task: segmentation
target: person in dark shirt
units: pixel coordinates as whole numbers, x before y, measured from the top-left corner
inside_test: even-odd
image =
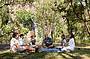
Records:
[[[53,43],[51,38],[49,37],[47,36],[49,35],[45,35],[45,39],[43,41],[44,46],[48,47],[49,48],[53,47],[52,43],[53,45]]]
[[[37,40],[33,37],[35,36],[31,36],[31,41],[32,45],[35,45],[36,41]]]

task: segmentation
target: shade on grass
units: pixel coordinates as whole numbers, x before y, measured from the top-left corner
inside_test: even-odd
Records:
[[[69,52],[71,53],[65,52],[59,52],[61,53],[55,52],[57,53],[53,52],[49,53],[48,52],[34,53],[27,54],[23,53],[25,54],[21,53],[20,54],[18,53],[12,53],[8,52],[1,54],[0,55],[0,59],[88,59],[90,56],[90,49],[77,49],[73,52]],[[84,58],[84,56],[85,56],[85,57]]]

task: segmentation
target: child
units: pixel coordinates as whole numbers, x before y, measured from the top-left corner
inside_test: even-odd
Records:
[[[61,39],[62,37],[61,44],[62,48],[66,45],[66,41],[64,33],[62,31],[62,34]]]

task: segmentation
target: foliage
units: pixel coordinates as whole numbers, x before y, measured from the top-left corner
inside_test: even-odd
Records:
[[[20,31],[20,33],[25,34],[30,30],[27,28],[22,27]]]
[[[29,30],[32,30],[32,27],[31,27],[33,24],[33,20],[32,22],[33,18],[31,12],[27,12],[26,10],[19,10],[21,11],[17,11],[16,14],[17,17],[19,22],[22,24],[23,24],[24,27],[29,28]]]
[[[26,0],[28,1],[24,0],[13,0],[13,2],[10,0],[8,1],[10,2],[4,1],[0,2],[0,32],[1,30],[0,34],[1,34],[0,36],[3,37],[7,35],[10,35],[10,33],[14,27],[18,27],[19,28],[21,33],[25,33],[29,31],[30,30],[35,29],[35,24],[33,23],[36,23],[37,32],[38,32],[37,36],[41,38],[41,37],[44,38],[44,35],[47,33],[51,36],[54,41],[56,41],[56,38],[61,36],[61,31],[63,31],[65,35],[69,35],[70,32],[75,32],[75,38],[77,41],[80,40],[85,40],[85,38],[89,39],[90,33],[90,15],[89,17],[90,13],[90,1],[88,0],[74,0],[76,1],[72,0]],[[23,9],[16,11],[15,15],[16,17],[14,22],[11,18],[12,16],[10,14],[8,7],[8,5],[15,5],[17,4],[22,4],[20,5],[25,4],[23,5],[28,4],[30,5],[28,6],[31,6],[35,8],[35,12],[34,13],[30,11],[23,10]],[[59,39],[58,40],[59,42]]]

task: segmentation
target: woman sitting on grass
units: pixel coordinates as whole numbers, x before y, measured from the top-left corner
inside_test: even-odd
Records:
[[[19,38],[20,38],[18,33],[13,33],[13,36],[11,37],[13,37],[10,42],[10,47],[11,51],[15,53],[15,52],[19,51],[23,51],[27,50],[31,51],[36,49],[30,47],[27,45],[20,45]]]
[[[61,49],[63,51],[68,51],[66,52],[73,51],[74,51],[75,46],[74,37],[73,33],[71,33],[70,36],[69,43],[68,41],[68,46]]]
[[[62,34],[61,39],[62,37],[61,44],[62,48],[66,46],[66,39],[64,33],[62,31]]]

